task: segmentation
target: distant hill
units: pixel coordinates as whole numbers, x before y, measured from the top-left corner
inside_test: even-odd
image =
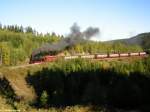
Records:
[[[112,43],[116,42],[120,42],[126,44],[130,44],[135,45],[133,44],[138,45],[139,45],[143,48],[146,49],[150,49],[150,32],[146,33],[139,34],[136,36],[126,39],[122,39],[109,41],[107,42],[112,42]]]

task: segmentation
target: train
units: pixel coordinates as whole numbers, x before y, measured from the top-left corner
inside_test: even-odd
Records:
[[[148,54],[145,52],[132,52],[128,53],[110,53],[102,54],[96,53],[98,54],[94,54],[80,55],[82,54],[68,56],[52,55],[46,55],[36,58],[38,57],[33,57],[31,56],[29,64],[41,63],[46,62],[52,62],[57,60],[61,58],[65,60],[75,59],[79,58],[84,59],[107,59],[111,58],[109,59],[114,58],[129,57],[139,56],[143,57],[141,56],[145,56]]]

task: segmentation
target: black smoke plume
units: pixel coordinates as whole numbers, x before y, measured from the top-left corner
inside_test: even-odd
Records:
[[[99,33],[99,29],[97,28],[90,27],[85,30],[87,31],[84,31],[84,36],[87,38],[85,39],[90,39],[90,38],[98,33]]]
[[[33,51],[32,55],[34,58],[34,56],[39,54],[41,53],[48,52],[46,53],[51,52],[58,52],[63,50],[67,47],[70,47],[82,42],[84,42],[86,40],[92,39],[90,38],[98,34],[99,34],[99,28],[88,27],[85,31],[81,32],[80,29],[80,27],[76,24],[78,23],[74,23],[72,27],[70,29],[71,31],[69,35],[57,43],[53,44],[48,44],[48,43],[43,45],[43,46],[39,48],[34,51]]]

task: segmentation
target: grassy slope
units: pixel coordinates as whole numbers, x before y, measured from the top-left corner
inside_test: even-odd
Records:
[[[38,110],[33,108],[28,105],[29,101],[33,101],[36,96],[36,95],[33,88],[28,86],[25,79],[25,78],[28,74],[29,71],[31,74],[37,71],[43,70],[41,69],[44,67],[51,67],[50,64],[48,64],[44,63],[46,64],[32,66],[21,68],[14,68],[6,67],[0,68],[0,72],[2,76],[6,77],[6,78],[10,83],[10,84],[15,92],[16,95],[19,96],[23,96],[24,98],[23,102],[17,103],[16,106],[18,109],[25,110],[23,109],[30,111],[34,111],[36,112]],[[59,109],[53,108],[49,109],[50,112],[58,112],[56,111],[65,112],[87,112],[91,110],[89,109],[93,107],[88,106],[84,107],[79,106],[75,106],[73,107],[67,107],[63,109]],[[7,107],[11,109],[11,105],[7,104],[5,98],[2,98],[0,95],[0,107],[2,107],[7,108]],[[105,68],[109,68],[109,60],[108,62],[104,61],[102,61],[104,69]],[[125,58],[124,62],[130,62],[130,60],[126,59]],[[47,112],[47,110],[40,110],[40,112]],[[124,61],[122,60],[117,60],[120,61]],[[101,111],[104,112],[106,111]]]
[[[15,103],[15,107],[16,106],[18,110],[25,111],[23,110],[30,112],[91,112],[93,111],[93,107],[91,105],[87,106],[77,106],[79,105],[73,106],[68,106],[64,108],[57,108],[41,109],[37,109],[28,105],[28,101],[34,100],[34,99],[36,96],[34,92],[33,88],[29,87],[26,82],[25,79],[26,75],[27,77],[28,72],[32,73],[40,70],[44,67],[46,67],[50,64],[45,64],[43,65],[38,65],[22,68],[18,68],[14,69],[10,68],[1,68],[0,71],[1,75],[5,76],[9,81],[12,87],[15,91],[15,93],[19,96],[23,96],[25,100],[24,101],[19,103]],[[6,103],[6,99],[0,96],[0,107],[2,107],[2,109],[13,109],[13,107],[9,104]],[[94,110],[98,110],[98,112],[105,112],[105,109],[103,108],[99,108],[99,107]]]
[[[32,107],[31,107],[27,104],[29,100],[30,101],[33,100],[36,96],[34,91],[33,88],[29,87],[26,82],[25,79],[26,75],[27,77],[28,72],[32,73],[40,70],[44,67],[50,66],[46,64],[45,64],[43,65],[37,65],[29,67],[21,68],[11,69],[13,68],[1,68],[0,71],[1,75],[6,77],[7,80],[9,80],[10,84],[15,91],[15,92],[18,96],[22,96],[24,97],[24,101],[19,103],[16,103],[15,105],[17,108],[18,109],[22,111],[37,112],[37,111],[42,112],[90,112],[88,111],[92,112],[93,107],[91,106],[73,106],[71,107],[69,106],[65,108],[49,108],[48,110],[46,109],[36,109]],[[0,96],[0,109],[13,109],[13,107],[9,104],[6,103],[6,99]],[[99,108],[98,107],[99,112],[104,109]],[[102,112],[104,112],[103,110]]]
[[[1,96],[0,97],[0,111],[4,111],[2,110],[6,109],[10,110],[13,109],[11,105],[7,103],[6,99]]]
[[[41,67],[37,65],[33,66],[35,67],[18,68],[14,69],[10,68],[2,68],[1,67],[0,72],[10,83],[10,84],[14,90],[16,95],[19,96],[23,96],[25,101],[29,101],[34,99],[36,97],[33,89],[27,85],[26,80],[25,82],[25,77],[26,77],[29,71],[33,72],[37,70],[40,70]]]

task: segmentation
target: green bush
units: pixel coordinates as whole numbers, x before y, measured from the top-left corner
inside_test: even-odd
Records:
[[[46,91],[43,91],[40,98],[40,105],[45,107],[47,105],[48,101],[48,95]]]

